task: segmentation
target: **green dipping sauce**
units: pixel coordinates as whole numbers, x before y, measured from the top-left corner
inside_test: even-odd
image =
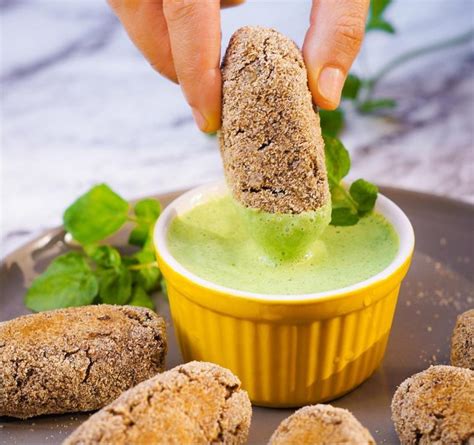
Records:
[[[385,269],[395,257],[398,250],[398,236],[389,222],[381,215],[375,212],[361,219],[359,223],[353,226],[343,227],[327,226],[319,238],[306,245],[304,254],[285,256],[284,251],[277,255],[278,249],[271,250],[257,241],[261,236],[250,233],[253,229],[229,194],[201,204],[172,221],[168,234],[168,246],[175,259],[192,273],[206,280],[232,289],[267,294],[287,294],[294,295],[321,292],[345,287],[365,280]],[[296,220],[296,226],[300,226]]]

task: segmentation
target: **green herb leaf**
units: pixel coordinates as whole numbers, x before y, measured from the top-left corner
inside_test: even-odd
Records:
[[[151,297],[147,293],[141,286],[134,286],[134,287],[131,299],[128,304],[133,306],[137,306],[144,307],[154,310],[155,309],[155,305]]]
[[[140,201],[134,206],[134,211],[137,218],[137,225],[131,232],[129,238],[129,243],[136,246],[143,247],[150,238],[151,238],[154,225],[161,212],[161,206],[160,202],[152,198],[148,198]]]
[[[91,304],[98,292],[98,283],[92,271],[83,256],[76,252],[71,252],[60,256],[52,261],[46,271],[35,279],[25,295],[25,303],[28,308],[34,311],[40,311],[73,306],[79,306]]]
[[[160,281],[161,274],[157,266],[153,266],[155,267],[150,267],[137,270],[138,271],[133,271],[133,280],[141,286],[148,292],[152,292],[158,289]]]
[[[129,238],[128,240],[129,244],[134,245],[139,247],[143,247],[149,237],[150,229],[148,225],[144,224],[138,224],[130,233]]]
[[[382,99],[368,100],[363,102],[358,106],[358,110],[362,113],[369,113],[383,109],[393,109],[396,105],[396,100],[388,98]]]
[[[367,24],[366,29],[368,31],[374,30],[378,30],[386,32],[390,34],[395,34],[396,30],[392,24],[382,19],[373,19]]]
[[[361,81],[359,77],[353,74],[349,74],[346,79],[342,92],[342,97],[346,99],[350,99],[352,100],[357,98],[361,85]]]
[[[375,204],[378,192],[378,188],[369,182],[362,179],[357,180],[353,183],[348,191],[341,181],[347,174],[350,168],[350,157],[348,152],[340,141],[337,139],[323,135],[325,147],[326,164],[331,195],[332,206],[331,225],[338,226],[348,226],[356,224],[360,218],[372,210]]]
[[[156,259],[153,251],[147,250],[143,250],[136,253],[133,257],[141,267],[139,268],[133,269],[132,274],[134,283],[138,283],[146,292],[151,292],[159,288],[159,286],[161,275],[156,263]]]
[[[357,224],[359,220],[359,216],[355,213],[349,208],[345,207],[338,207],[332,209],[331,221],[330,224],[336,226],[351,226]]]
[[[70,232],[75,240],[82,244],[89,244],[97,242],[113,234],[127,221],[128,203],[103,183],[94,187],[89,191],[77,199],[65,212],[63,216],[64,225],[67,231]]]
[[[31,310],[41,310],[98,303],[121,304],[131,303],[153,308],[153,302],[147,293],[159,288],[162,278],[156,262],[152,234],[154,225],[161,212],[161,204],[155,199],[142,199],[134,207],[134,218],[129,217],[129,204],[103,183],[94,187],[75,201],[65,212],[63,218],[65,227],[79,243],[86,255],[75,252],[68,253],[53,260],[47,270],[35,280],[25,296],[25,303]],[[137,222],[130,236],[130,242],[143,248],[132,256],[122,256],[118,250],[109,245],[96,244],[120,229],[129,218]]]
[[[338,109],[332,111],[324,110],[319,110],[320,123],[323,134],[335,137],[340,133],[343,127],[344,123],[344,113],[342,109],[338,108]]]
[[[392,1],[393,0],[371,0],[370,3],[370,14],[374,17],[378,17],[382,16],[385,11]]]
[[[153,238],[153,228],[151,228],[150,233],[142,249],[142,251],[145,251],[150,253],[153,254],[154,259],[156,254],[155,249]]]
[[[361,216],[373,210],[377,197],[378,191],[378,187],[375,185],[363,179],[359,179],[353,182],[349,190],[351,197],[357,202],[358,206],[358,212]]]
[[[131,272],[123,264],[116,268],[106,268],[104,269],[100,268],[96,271],[99,283],[99,297],[103,303],[123,305],[127,303],[131,297],[132,285],[132,281]]]
[[[384,31],[390,33],[395,33],[394,27],[387,21],[383,17],[383,15],[390,4],[392,0],[371,0],[370,4],[369,17],[368,22],[366,26],[366,31],[377,30]]]
[[[152,251],[146,250],[140,250],[133,255],[133,258],[137,260],[138,263],[143,265],[144,264],[155,263],[156,259],[154,254]]]
[[[349,154],[348,152],[340,140],[326,135],[323,135],[325,146],[325,151],[326,165],[330,186],[338,184],[349,172],[351,163]]]
[[[97,265],[106,268],[115,268],[120,266],[121,262],[121,258],[120,254],[117,249],[110,246],[101,246],[89,245],[84,248],[85,252],[95,261]]]
[[[137,202],[134,208],[134,212],[138,219],[142,222],[146,222],[150,224],[154,224],[158,218],[161,212],[161,206],[160,202],[155,199],[151,198],[147,198]]]

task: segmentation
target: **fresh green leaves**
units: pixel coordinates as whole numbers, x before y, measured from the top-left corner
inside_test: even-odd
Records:
[[[91,259],[95,261],[97,265],[105,268],[112,267],[116,267],[120,266],[121,262],[121,257],[119,252],[114,248],[110,246],[101,246],[91,245],[85,247],[85,252],[89,255]]]
[[[141,247],[144,245],[149,236],[149,227],[145,225],[137,224],[137,225],[130,233],[128,243],[129,241],[129,244]]]
[[[392,24],[388,22],[383,19],[377,18],[373,18],[367,25],[366,29],[367,31],[374,30],[378,30],[393,34],[396,32],[395,29]]]
[[[361,79],[357,76],[353,74],[349,74],[346,79],[342,92],[342,98],[353,100],[357,98],[361,87],[362,83]]]
[[[135,286],[133,292],[131,300],[128,303],[129,305],[136,306],[146,307],[150,309],[154,309],[154,302],[143,288],[139,286]]]
[[[92,303],[98,291],[98,282],[93,272],[85,259],[80,253],[75,252],[71,252],[60,256],[53,260],[44,273],[36,278],[26,293],[25,302],[26,306],[35,311],[40,311],[63,307],[88,305]]]
[[[101,184],[94,187],[88,192],[80,197],[70,206],[65,211],[63,218],[65,228],[73,237],[76,241],[84,245],[97,242],[106,238],[114,233],[124,224],[127,219],[129,205],[126,201],[114,192],[105,184]]]
[[[342,92],[342,99],[353,102],[355,110],[362,114],[368,114],[380,111],[386,109],[393,109],[396,105],[396,101],[390,98],[370,99],[368,93],[372,88],[370,80],[364,80],[353,74],[349,74],[346,79]],[[320,122],[323,134],[328,136],[337,137],[341,132],[344,126],[344,111],[342,106],[334,110],[319,110]]]
[[[122,305],[127,303],[131,299],[132,283],[132,278],[130,270],[122,264],[117,267],[107,268],[98,268],[96,272],[98,277],[99,285],[99,297],[101,302],[108,304],[115,304]]]
[[[142,287],[145,291],[150,292],[159,288],[161,274],[155,262],[155,256],[153,252],[145,248],[131,257],[132,265],[129,267],[132,271],[134,281]]]
[[[160,202],[156,200],[151,198],[147,198],[137,202],[134,208],[135,214],[139,221],[143,223],[154,224],[159,216],[161,212],[161,207]]]
[[[140,201],[135,205],[134,209],[136,217],[136,227],[130,232],[129,243],[136,246],[143,247],[148,239],[150,239],[154,224],[158,218],[161,212],[161,205],[157,200],[148,198]]]
[[[319,110],[320,123],[323,133],[327,135],[335,137],[339,135],[343,127],[344,121],[344,114],[343,109],[339,108],[333,111],[323,110]]]
[[[396,105],[396,100],[388,98],[384,98],[382,99],[367,100],[358,104],[358,111],[364,114],[373,113],[371,112],[378,111],[384,109],[393,109]]]
[[[371,16],[376,17],[381,17],[385,11],[392,1],[393,0],[371,0],[370,3],[370,12]]]
[[[377,71],[366,77],[359,77],[351,73],[347,76],[342,93],[342,102],[341,107],[334,111],[320,111],[321,125],[324,134],[335,137],[339,135],[344,126],[344,112],[348,103],[352,105],[352,109],[361,114],[378,114],[382,111],[386,112],[395,108],[398,103],[392,98],[375,98],[376,87],[380,81],[401,65],[417,59],[430,53],[463,44],[472,40],[472,29],[457,36],[432,44],[413,49],[401,54],[390,60]],[[387,18],[387,12],[393,2],[392,0],[371,0],[366,29],[367,33],[374,31],[379,31],[394,35],[395,27]]]
[[[339,135],[343,128],[344,124],[344,110],[340,107],[335,110],[318,110],[316,106],[315,110],[319,113],[321,127],[323,134],[335,137]],[[354,74],[349,74],[346,79],[342,92],[342,98],[348,100],[354,101],[359,97],[359,93],[363,86],[362,80]]]
[[[348,226],[357,224],[361,217],[373,210],[379,189],[371,183],[362,179],[357,179],[350,187],[348,192],[341,182],[348,173],[350,169],[351,163],[349,153],[340,140],[330,136],[324,135],[326,166],[331,194],[332,208],[331,225],[340,226]]]
[[[391,4],[392,0],[371,0],[370,5],[369,16],[368,21],[366,27],[366,31],[370,31],[375,30],[383,31],[391,34],[395,33],[395,29],[391,23],[384,18],[384,14],[388,6]]]
[[[331,225],[338,226],[349,226],[357,224],[359,218],[357,214],[353,212],[350,208],[344,207],[337,207],[333,208],[331,216]]]
[[[162,278],[155,259],[152,238],[153,228],[161,211],[161,205],[157,200],[149,198],[137,202],[132,212],[128,203],[103,183],[94,187],[75,201],[64,213],[64,226],[80,245],[81,250],[64,254],[54,259],[45,272],[34,280],[25,297],[25,305],[35,311],[97,303],[142,305],[153,309],[154,303],[149,294],[159,288]],[[98,244],[121,228],[128,220],[135,224],[129,239],[129,243],[142,248],[130,256],[123,256],[114,246]]]
[[[343,178],[348,174],[351,165],[349,153],[339,139],[325,135],[323,135],[325,146],[326,165],[330,187],[338,185]]]
[[[378,187],[375,185],[363,179],[359,179],[352,183],[350,187],[349,192],[351,196],[358,205],[358,214],[363,215],[369,212],[374,208],[377,197],[378,191]]]

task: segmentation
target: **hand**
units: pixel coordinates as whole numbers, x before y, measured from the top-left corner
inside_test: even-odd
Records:
[[[245,0],[108,0],[135,44],[148,60],[154,69],[169,79],[180,84],[193,113],[196,123],[203,132],[215,132],[220,126],[221,116],[221,93],[222,81],[220,69],[220,7],[237,5]],[[343,85],[351,65],[359,50],[363,36],[369,0],[313,0],[310,24],[303,48],[303,53],[308,70],[309,85],[315,102],[322,108],[333,109],[338,106]]]
[[[370,0],[313,0],[310,21],[310,27],[306,35],[303,47],[303,54],[308,73],[309,86],[315,103],[320,107],[324,109],[332,110],[338,107],[343,86],[352,64],[359,51],[364,36],[365,26]]]

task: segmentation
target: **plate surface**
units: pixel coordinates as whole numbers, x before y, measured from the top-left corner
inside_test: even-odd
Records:
[[[474,307],[474,207],[468,204],[424,194],[386,188],[381,191],[397,203],[407,214],[415,228],[416,246],[412,266],[402,286],[386,355],[383,364],[370,379],[345,396],[332,402],[333,405],[349,409],[370,431],[379,444],[399,443],[390,418],[390,402],[396,387],[407,377],[433,364],[449,364],[449,340],[457,314]],[[61,227],[50,231],[7,256],[0,266],[0,321],[7,320],[30,312],[23,305],[23,296],[27,287],[38,272],[42,271],[53,257],[67,250],[63,241],[64,233]],[[82,422],[88,418],[87,414],[69,414],[57,416],[44,416],[23,421],[12,419],[0,418],[0,444],[58,444]],[[278,424],[295,410],[260,408],[254,406],[249,444],[265,444]],[[174,335],[166,301],[157,293],[156,298],[158,312],[167,318],[169,329],[169,350],[166,368],[171,368],[182,362]],[[124,246],[128,237],[125,229],[111,240],[116,246]],[[156,197],[165,205],[181,193],[177,192]]]

